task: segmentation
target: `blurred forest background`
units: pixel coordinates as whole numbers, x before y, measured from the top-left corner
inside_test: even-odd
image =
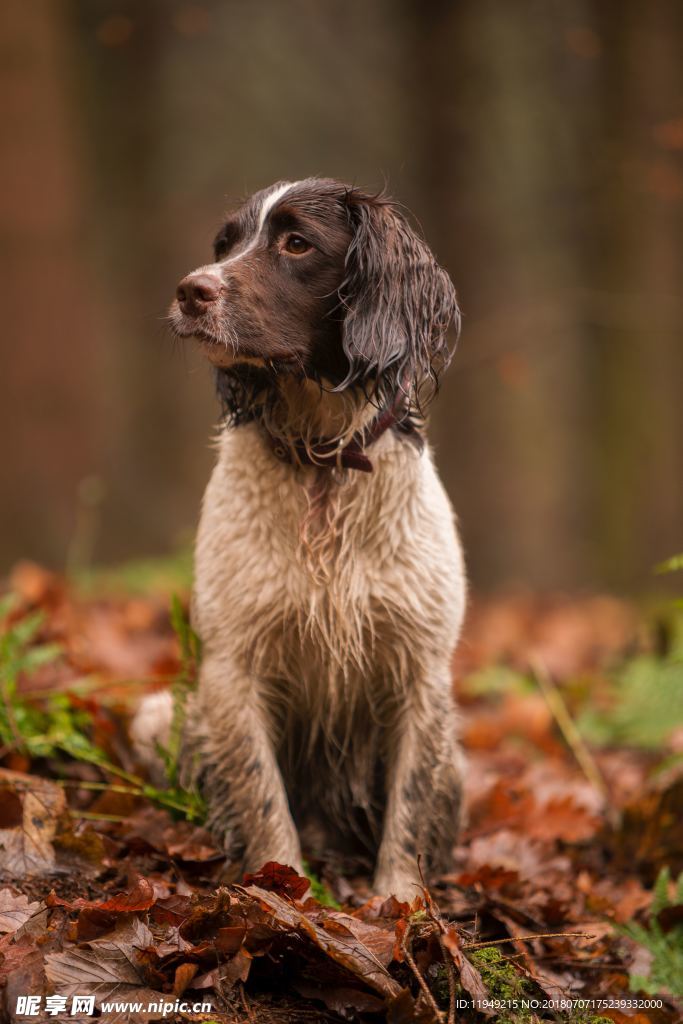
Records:
[[[191,535],[212,458],[208,440],[217,413],[209,371],[191,349],[172,344],[162,320],[179,277],[206,259],[223,211],[235,200],[276,180],[321,174],[388,188],[410,208],[457,285],[465,317],[461,344],[433,414],[432,433],[440,468],[459,515],[474,585],[484,590],[515,582],[538,588],[651,589],[652,564],[683,548],[683,4],[678,0],[207,0],[8,0],[3,5],[1,80],[4,154],[0,166],[3,307],[0,420],[3,442],[0,505],[0,572],[22,556],[56,566],[164,553]]]

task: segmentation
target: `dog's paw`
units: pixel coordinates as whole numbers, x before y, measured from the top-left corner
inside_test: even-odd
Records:
[[[173,705],[171,693],[166,690],[149,694],[142,699],[131,723],[129,734],[136,757],[147,769],[152,779],[158,784],[163,784],[165,777],[164,766],[158,752],[158,745],[168,747],[173,713]]]
[[[408,872],[404,873],[394,872],[390,874],[378,874],[374,879],[372,888],[375,894],[385,898],[393,896],[401,902],[411,903],[423,890],[423,884],[417,873]]]

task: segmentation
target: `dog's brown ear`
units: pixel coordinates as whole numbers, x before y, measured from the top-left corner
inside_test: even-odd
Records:
[[[345,312],[342,347],[349,362],[349,374],[340,387],[362,382],[375,397],[388,402],[403,392],[422,405],[436,390],[440,373],[447,367],[451,355],[447,335],[452,325],[456,337],[460,318],[455,289],[448,275],[436,262],[426,243],[415,233],[397,207],[383,195],[373,196],[351,189],[343,198],[353,235],[346,259],[346,274],[339,293]]]

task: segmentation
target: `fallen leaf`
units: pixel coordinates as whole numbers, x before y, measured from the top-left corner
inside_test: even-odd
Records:
[[[308,919],[304,913],[275,893],[263,890],[253,885],[243,890],[250,896],[264,909],[277,925],[288,930],[295,930],[312,942],[338,964],[385,998],[398,996],[401,988],[374,954],[355,936],[332,935]]]
[[[114,914],[136,912],[147,910],[152,906],[155,900],[154,887],[147,879],[140,877],[133,888],[129,893],[121,893],[105,901],[92,901],[80,898],[70,901],[64,900],[53,891],[47,898],[46,902],[49,907],[61,906],[71,910],[76,909],[91,909]]]
[[[351,915],[336,911],[324,912],[317,922],[330,934],[344,934],[353,936],[362,942],[366,949],[370,951],[380,962],[383,966],[388,967],[393,958],[394,930],[389,928],[382,928],[359,919]]]
[[[397,996],[388,1001],[386,1018],[387,1024],[434,1024],[434,1015],[431,1007],[418,1006],[415,999],[409,989],[405,988],[399,992]]]
[[[40,909],[40,905],[37,901],[29,904],[26,895],[15,895],[9,888],[0,890],[0,932],[10,933],[15,931]]]
[[[7,827],[0,828],[0,871],[11,878],[47,874],[54,870],[56,857],[53,842],[57,832],[59,817],[65,813],[66,803],[63,789],[46,779],[31,775],[0,769],[0,805],[4,812],[4,823]]]
[[[98,1005],[101,1000],[114,998],[142,1001],[147,999],[147,995],[141,994],[146,988],[137,965],[137,951],[153,944],[153,935],[143,922],[131,915],[129,919],[120,919],[114,932],[105,938],[94,940],[85,946],[75,947],[63,952],[46,954],[45,967],[47,978],[59,994],[69,996],[85,993],[95,995]],[[163,994],[156,992],[156,999],[163,998]]]
[[[309,880],[299,875],[293,868],[273,862],[268,862],[258,872],[251,874],[245,874],[243,881],[244,886],[254,885],[264,890],[271,891],[286,895],[296,900],[301,899],[310,886]]]
[[[562,797],[556,797],[539,807],[527,823],[527,836],[543,840],[561,840],[565,842],[579,842],[592,838],[602,826],[602,821],[596,814],[576,802],[572,794]]]
[[[475,1002],[489,999],[489,993],[478,970],[468,959],[463,951],[460,939],[455,930],[451,928],[447,930],[442,939],[444,946],[449,953],[458,972],[460,982],[465,989]],[[486,1011],[486,1016],[493,1015]]]
[[[363,1013],[379,1014],[384,1008],[384,1001],[377,996],[362,989],[349,986],[315,986],[314,984],[297,980],[293,983],[296,991],[305,998],[322,1002],[332,1012],[340,1014],[344,1019],[356,1014]]]
[[[174,995],[179,996],[183,994],[194,978],[198,971],[198,965],[195,963],[184,963],[179,966],[175,972],[172,991]]]

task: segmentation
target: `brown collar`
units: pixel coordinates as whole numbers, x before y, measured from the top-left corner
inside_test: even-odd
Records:
[[[281,461],[325,468],[339,468],[354,469],[368,473],[373,471],[373,465],[370,459],[365,453],[365,449],[378,440],[387,430],[396,425],[403,426],[395,408],[382,410],[366,427],[355,433],[347,444],[337,441],[318,439],[308,445],[301,439],[295,439],[287,443],[267,432],[267,437],[274,455]]]

